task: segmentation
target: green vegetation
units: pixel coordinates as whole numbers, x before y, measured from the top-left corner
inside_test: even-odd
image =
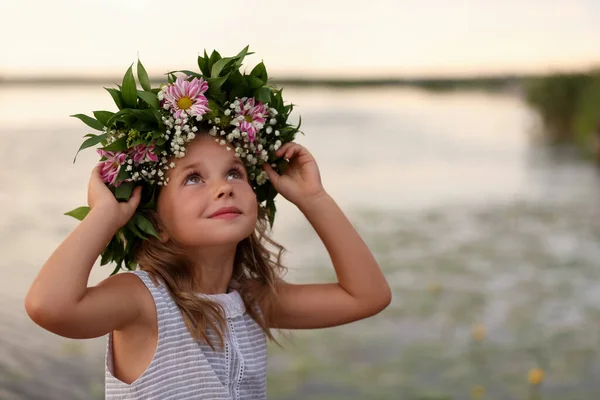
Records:
[[[526,100],[539,114],[542,120],[544,137],[551,143],[568,144],[576,145],[586,155],[600,160],[600,149],[598,149],[598,139],[600,139],[600,69],[588,73],[570,74],[555,74],[528,80],[525,84]]]

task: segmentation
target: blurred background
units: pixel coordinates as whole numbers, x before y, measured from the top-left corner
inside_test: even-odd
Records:
[[[205,49],[233,56],[248,44],[255,54],[247,59],[248,70],[263,59],[274,82],[285,86],[284,99],[295,104],[294,118],[302,117],[304,133],[296,140],[310,149],[318,160],[326,188],[344,209],[375,254],[393,289],[393,303],[374,318],[331,329],[295,332],[283,342],[284,348],[270,347],[268,390],[271,399],[596,399],[600,397],[600,207],[600,23],[599,0],[431,0],[315,1],[231,0],[224,2],[94,1],[0,1],[0,155],[4,166],[0,171],[0,399],[103,399],[105,338],[71,341],[44,331],[28,319],[22,303],[27,290],[44,261],[78,222],[62,214],[85,203],[86,184],[97,157],[93,150],[83,151],[74,165],[72,159],[89,128],[68,115],[116,108],[104,87],[119,85],[126,69],[140,57],[156,84],[171,70],[197,69],[196,56]],[[273,237],[287,247],[288,280],[296,282],[326,281],[335,278],[326,251],[300,212],[280,197]],[[91,285],[109,276],[112,266],[93,269]]]

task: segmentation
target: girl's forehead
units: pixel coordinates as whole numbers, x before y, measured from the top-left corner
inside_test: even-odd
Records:
[[[188,144],[186,148],[186,153],[184,157],[176,161],[176,169],[183,168],[191,164],[202,164],[229,163],[239,161],[239,158],[235,157],[235,153],[233,149],[227,150],[226,146],[218,143],[211,137],[207,135],[203,135],[198,137]]]

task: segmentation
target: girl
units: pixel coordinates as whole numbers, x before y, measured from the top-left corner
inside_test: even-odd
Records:
[[[301,210],[322,240],[331,258],[339,282],[296,285],[282,280],[281,248],[267,236],[267,215],[259,203],[246,166],[236,152],[216,141],[206,129],[200,129],[186,145],[184,157],[169,157],[169,163],[176,161],[166,173],[168,185],[158,186],[155,209],[145,213],[157,228],[157,234],[131,249],[140,269],[111,276],[94,287],[87,287],[88,277],[95,261],[118,231],[133,219],[142,197],[142,183],[136,187],[128,201],[117,201],[102,169],[106,164],[94,168],[88,187],[89,213],[48,259],[31,286],[25,301],[26,310],[33,321],[45,329],[67,338],[91,338],[108,335],[106,358],[106,399],[266,399],[266,338],[274,339],[269,329],[309,329],[336,326],[372,316],[385,308],[391,301],[390,289],[370,251],[341,210],[322,185],[317,165],[311,154],[301,145],[291,142],[283,144],[274,154],[289,161],[287,169],[279,174],[268,162],[261,166],[275,190]],[[272,252],[266,245],[274,246],[279,252]]]

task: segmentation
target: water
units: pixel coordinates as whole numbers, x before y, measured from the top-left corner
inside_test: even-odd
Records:
[[[306,135],[297,138],[318,160],[325,187],[347,213],[373,250],[395,293],[392,305],[376,317],[334,329],[294,332],[291,342],[283,339],[284,350],[270,347],[269,397],[279,399],[348,398],[467,399],[472,386],[484,385],[489,399],[527,398],[527,371],[538,366],[547,374],[540,391],[544,399],[590,399],[600,393],[595,377],[600,370],[597,353],[600,338],[599,273],[596,260],[600,259],[600,181],[597,169],[566,152],[549,150],[531,138],[538,120],[519,98],[510,95],[469,92],[437,94],[405,89],[374,90],[303,90],[288,88],[286,97],[298,105]],[[85,203],[86,182],[97,157],[92,150],[83,151],[74,165],[73,157],[87,128],[69,115],[103,109],[113,110],[112,99],[101,87],[72,87],[64,88],[0,87],[0,155],[6,167],[0,170],[0,270],[4,273],[0,283],[0,399],[44,398],[53,399],[102,398],[104,338],[76,341],[60,338],[37,327],[25,316],[23,297],[41,265],[77,222],[61,214]],[[297,208],[280,198],[273,237],[289,249],[285,260],[290,269],[288,279],[295,282],[320,281],[334,279],[326,251]],[[472,323],[484,324],[488,333],[481,344],[471,338]],[[106,277],[113,268],[98,267],[94,269],[89,283],[94,284]]]

